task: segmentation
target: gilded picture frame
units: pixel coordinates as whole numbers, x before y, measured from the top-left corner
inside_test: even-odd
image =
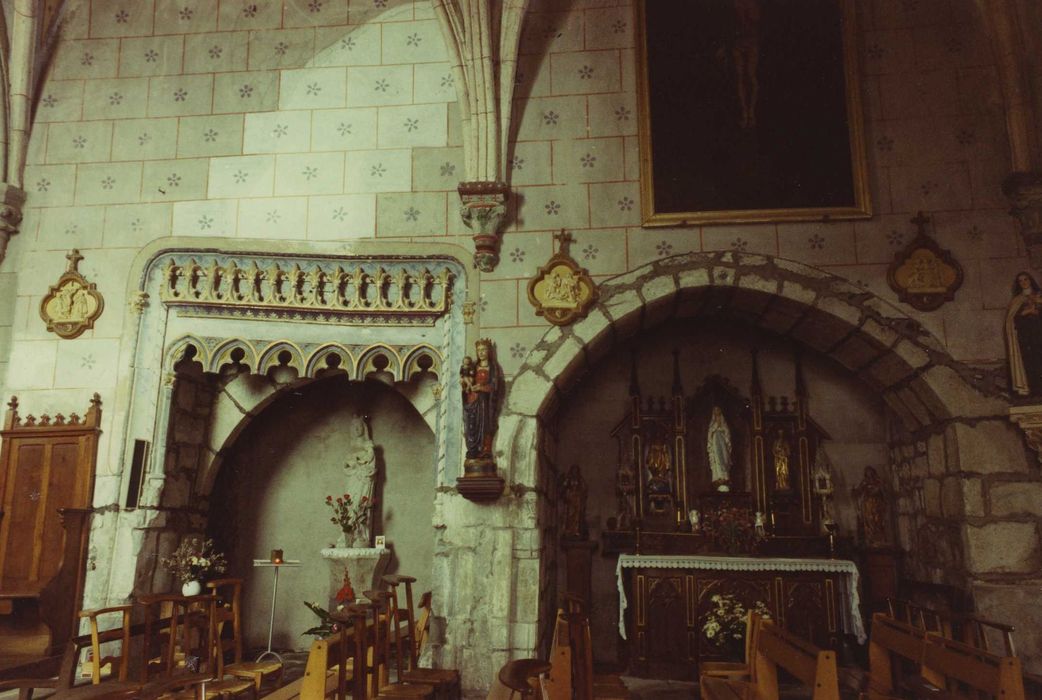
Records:
[[[854,0],[701,0],[695,4],[660,0],[636,0],[634,5],[637,45],[638,121],[643,225],[652,227],[729,223],[858,219],[872,216],[857,55]]]

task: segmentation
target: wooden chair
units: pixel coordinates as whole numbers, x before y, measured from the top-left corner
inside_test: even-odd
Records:
[[[567,612],[561,608],[557,615],[550,653],[551,670],[540,682],[544,697],[553,700],[630,699],[631,693],[615,674],[599,675],[593,674],[592,647],[588,618],[581,612]]]
[[[522,659],[511,661],[504,665],[498,673],[498,681],[509,690],[511,700],[517,695],[522,700],[529,698],[535,698],[539,687],[538,682],[539,678],[551,670],[550,662],[537,659]]]
[[[347,606],[343,612],[333,614],[341,629],[331,636],[315,640],[310,647],[303,677],[285,685],[264,696],[264,700],[323,700],[332,697],[342,700],[347,699],[349,689],[352,700],[366,700],[366,682],[355,683],[354,678],[365,678],[364,668],[360,671],[355,668],[360,653],[363,660],[367,649],[367,609],[360,606]]]
[[[438,669],[419,666],[418,659],[421,650],[419,643],[421,639],[426,639],[430,613],[430,596],[429,592],[424,595],[426,605],[422,625],[417,625],[413,613],[413,598],[411,585],[416,579],[410,576],[398,575],[387,575],[382,578],[388,588],[391,623],[395,637],[396,665],[399,680],[406,683],[430,685],[435,688],[435,697],[441,700],[454,700],[460,698],[462,694],[460,671],[453,669]],[[404,584],[406,605],[403,609],[399,604],[398,586]]]
[[[364,591],[364,596],[370,600],[369,607],[372,613],[373,625],[373,643],[368,658],[371,662],[368,674],[370,698],[417,698],[425,700],[434,700],[434,687],[428,684],[416,683],[407,683],[401,680],[391,682],[389,676],[390,636],[399,626],[391,623],[391,617],[388,604],[389,591]]]
[[[778,674],[779,667],[810,688],[812,700],[839,700],[839,692],[835,652],[823,651],[806,641],[781,629],[770,621],[763,620],[760,627],[754,659],[753,681],[742,681],[704,676],[700,679],[701,697],[705,700],[735,700],[739,698],[750,700],[774,700],[779,697]]]
[[[170,596],[171,612],[170,618],[171,638],[177,646],[170,654],[171,662],[166,666],[168,675],[173,673],[175,668],[190,670],[193,664],[197,664],[196,671],[209,674],[213,679],[205,684],[205,689],[190,689],[161,694],[160,700],[203,700],[239,698],[257,698],[257,693],[252,681],[225,677],[223,660],[215,651],[214,639],[216,627],[214,619],[215,598],[208,595],[190,597]]]
[[[753,681],[752,674],[755,667],[753,663],[760,623],[762,619],[760,615],[753,611],[748,611],[745,641],[745,658],[743,662],[707,661],[699,664],[699,674],[705,676],[735,680],[744,680]]]
[[[80,618],[87,618],[91,640],[91,682],[95,685],[102,683],[102,671],[108,665],[121,683],[128,681],[131,628],[131,615],[132,605],[123,605],[79,612]],[[120,615],[120,626],[106,631],[100,630],[99,617],[114,615]],[[102,645],[118,641],[118,651],[113,651],[110,646],[103,657]]]
[[[283,664],[278,660],[251,662],[242,660],[241,599],[242,579],[228,578],[210,581],[206,585],[215,599],[214,620],[216,625],[215,638],[215,653],[223,659],[231,651],[232,661],[226,664],[224,670],[227,674],[240,678],[250,679],[254,682],[256,691],[259,692],[264,682],[270,678],[274,680],[276,685],[280,684],[283,676]],[[225,634],[230,628],[231,632],[230,637]]]

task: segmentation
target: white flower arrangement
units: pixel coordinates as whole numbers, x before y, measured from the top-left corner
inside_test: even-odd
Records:
[[[736,646],[745,639],[748,613],[750,609],[766,619],[771,619],[770,610],[763,601],[758,601],[749,609],[732,594],[715,594],[710,599],[713,607],[706,616],[703,628],[703,632],[706,638],[716,646],[722,648]]]

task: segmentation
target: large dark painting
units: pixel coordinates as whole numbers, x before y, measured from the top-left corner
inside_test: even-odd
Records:
[[[642,187],[645,225],[672,225],[713,221],[800,220],[867,217],[870,213],[862,135],[862,117],[857,77],[852,0],[638,0],[637,7],[640,67]]]

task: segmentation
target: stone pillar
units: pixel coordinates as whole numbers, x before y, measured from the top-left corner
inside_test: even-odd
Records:
[[[458,189],[461,200],[461,217],[466,226],[474,231],[473,238],[475,244],[474,265],[483,272],[490,272],[494,270],[499,261],[499,230],[506,212],[505,202],[510,191],[506,183],[496,181],[461,182]]]
[[[18,228],[22,218],[22,207],[26,198],[26,193],[20,188],[7,183],[0,183],[0,264],[4,260],[8,243],[10,236],[18,232]]]
[[[1010,212],[1020,223],[1021,235],[1029,255],[1032,267],[1042,270],[1042,172],[1013,172],[1003,183],[1003,191],[1010,200],[1012,205]]]

